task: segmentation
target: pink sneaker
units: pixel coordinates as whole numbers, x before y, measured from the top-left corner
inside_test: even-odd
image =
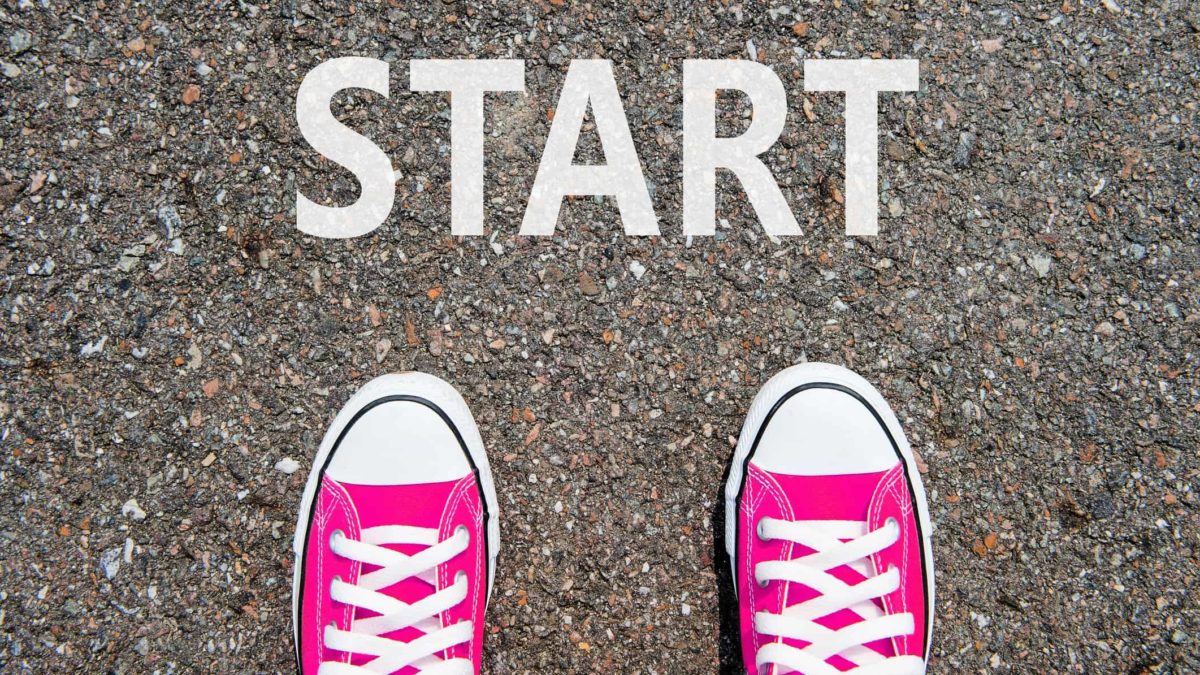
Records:
[[[499,536],[495,491],[482,440],[464,400],[447,382],[423,373],[404,373],[377,377],[358,391],[338,414],[318,450],[303,496],[294,543],[297,558],[293,588],[293,624],[298,666],[303,675],[369,673],[478,674],[483,640],[483,621],[494,575]]]
[[[849,370],[830,364],[808,363],[789,368],[772,378],[754,399],[738,443],[726,489],[726,542],[739,599],[743,661],[748,673],[830,675],[849,672],[861,675],[918,675],[924,673],[932,632],[934,585],[929,517],[924,492],[908,443],[893,412],[872,385]]]

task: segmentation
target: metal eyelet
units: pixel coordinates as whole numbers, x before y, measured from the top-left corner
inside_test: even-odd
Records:
[[[455,535],[459,537],[465,537],[469,543],[470,539],[470,533],[465,525],[459,524],[455,529]]]
[[[765,534],[765,519],[760,519],[756,526],[756,534],[760,541],[766,541],[768,540]]]
[[[756,583],[758,587],[763,589],[767,588],[768,584],[769,584],[769,580],[759,579],[756,576]]]
[[[463,570],[459,570],[455,576],[455,585],[461,582],[466,583],[467,581],[467,573]]]
[[[331,548],[334,544],[335,539],[341,538],[345,539],[345,535],[343,531],[339,529],[332,532],[329,538],[329,544]]]

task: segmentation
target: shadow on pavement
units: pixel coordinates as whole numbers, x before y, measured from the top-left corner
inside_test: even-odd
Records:
[[[726,517],[724,494],[725,485],[729,477],[731,465],[727,465],[713,509],[711,521],[713,530],[713,553],[712,558],[718,586],[719,612],[719,626],[718,639],[719,675],[745,675],[741,664],[738,605],[730,565],[730,559],[726,551],[724,542]]]

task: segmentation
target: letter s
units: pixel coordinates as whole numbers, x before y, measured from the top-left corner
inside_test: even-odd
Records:
[[[340,90],[353,87],[368,89],[387,97],[389,90],[389,67],[385,61],[361,57],[341,57],[324,62],[309,72],[301,83],[297,96],[296,117],[302,136],[320,154],[353,172],[361,187],[360,197],[354,204],[344,207],[332,207],[314,203],[297,190],[297,227],[303,233],[325,238],[348,238],[364,235],[383,225],[394,204],[395,182],[391,161],[383,151],[368,139],[340,123],[330,111],[331,98]]]

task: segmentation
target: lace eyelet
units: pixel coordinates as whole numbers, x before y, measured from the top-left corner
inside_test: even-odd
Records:
[[[768,540],[765,534],[765,518],[759,520],[756,526],[756,535],[760,541],[764,541],[764,542]]]
[[[762,579],[756,579],[756,583],[760,589],[766,589],[770,581]]]
[[[455,585],[461,582],[466,583],[467,581],[467,573],[463,570],[459,570],[455,576]]]
[[[885,525],[893,529],[899,534],[900,526],[898,520],[894,517],[888,517],[885,522]]]
[[[455,529],[455,536],[461,537],[465,537],[469,543],[470,537],[470,533],[465,525],[459,524]]]
[[[329,544],[331,548],[334,546],[335,540],[340,538],[345,539],[345,534],[341,529],[337,529],[332,532],[329,538]]]

